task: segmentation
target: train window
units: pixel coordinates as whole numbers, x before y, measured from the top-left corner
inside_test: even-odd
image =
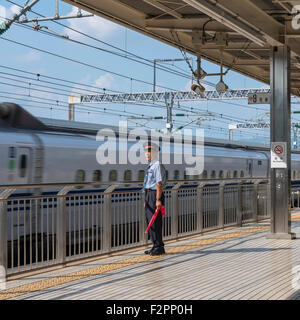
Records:
[[[188,179],[187,171],[185,169],[184,172],[184,180]]]
[[[168,170],[165,171],[166,176],[166,180],[168,180],[169,174]]]
[[[258,160],[257,164],[260,165],[262,165],[262,161],[260,160]]]
[[[75,182],[84,182],[85,180],[85,171],[83,170],[77,170],[76,173],[75,178]]]
[[[233,174],[233,178],[237,178],[238,177],[238,173],[237,170],[234,170]]]
[[[220,170],[219,173],[219,178],[222,179],[223,177],[223,170]]]
[[[109,173],[109,181],[117,181],[117,177],[118,179],[117,175],[117,171],[115,170],[111,170]]]
[[[81,183],[85,181],[85,171],[83,170],[77,170],[75,176],[75,182]],[[83,188],[82,186],[78,186],[75,188],[79,189]]]
[[[102,172],[99,170],[95,170],[93,173],[93,182],[100,182],[102,179]]]
[[[145,177],[145,171],[143,170],[139,170],[138,173],[138,179],[139,181],[143,181]]]
[[[248,175],[252,176],[252,160],[249,160],[247,164],[247,171]]]
[[[202,174],[202,179],[207,179],[207,170],[204,170]]]
[[[179,170],[174,170],[174,180],[179,180],[180,176],[180,174]]]
[[[244,171],[242,169],[240,172],[240,176],[241,178],[244,177]]]
[[[93,182],[100,182],[102,179],[102,174],[101,170],[94,170],[93,175]],[[98,188],[100,187],[100,185],[96,185],[93,187]]]
[[[231,172],[230,171],[231,170],[227,171],[226,178],[231,178]]]
[[[193,175],[193,180],[198,180],[199,179],[199,175],[198,174],[194,174],[196,175]]]
[[[130,170],[125,170],[124,175],[124,181],[131,181],[132,179],[132,171]]]
[[[294,169],[293,174],[292,180],[293,178],[295,181],[296,177],[296,171]]]
[[[211,173],[211,177],[212,179],[216,178],[216,174],[215,170],[212,170]]]
[[[21,155],[19,165],[19,175],[22,179],[23,178],[26,176],[27,164],[27,156],[25,155]]]

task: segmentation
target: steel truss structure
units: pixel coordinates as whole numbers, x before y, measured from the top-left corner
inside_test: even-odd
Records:
[[[83,95],[76,97],[72,96],[77,99],[76,103],[129,103],[152,102],[164,102],[168,101],[173,100],[173,102],[178,101],[192,101],[215,100],[229,100],[248,99],[248,93],[270,93],[270,89],[258,88],[252,89],[234,89],[221,93],[215,90],[206,90],[202,95],[198,95],[191,91],[179,91],[157,92],[124,93],[120,93],[114,94],[107,93],[91,95]]]

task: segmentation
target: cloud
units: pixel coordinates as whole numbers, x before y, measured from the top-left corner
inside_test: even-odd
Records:
[[[86,89],[87,84],[93,85],[91,78],[92,78],[90,74],[88,74],[81,78],[82,79],[75,81],[79,84],[77,84],[72,88],[71,93],[71,94],[75,95],[82,94],[90,94],[91,92],[86,90],[85,87]],[[93,90],[95,89],[90,89]]]
[[[30,51],[26,54],[21,56],[23,57],[19,58],[20,60],[21,58],[22,62],[29,63],[35,62],[40,60],[41,58],[40,54],[34,51]]]
[[[2,17],[5,18],[6,16],[6,8],[0,5],[0,21],[3,21]]]
[[[13,17],[14,14],[18,14],[20,11],[20,7],[16,6],[18,5],[14,5],[10,7],[9,12],[10,13],[11,13]]]
[[[101,76],[97,79],[95,81],[95,86],[100,88],[111,89],[115,88],[115,80],[113,76],[109,73],[105,73],[107,74]]]
[[[111,21],[104,19],[98,16],[91,17],[74,19],[69,19],[69,27],[89,35],[92,36],[100,36],[103,38],[110,36],[118,30],[119,26]],[[78,33],[67,28],[63,31],[72,39],[80,39],[85,36]],[[72,11],[68,15],[77,15],[78,9],[77,7],[72,7]],[[81,10],[82,14],[89,14],[91,13]]]
[[[2,18],[6,18],[10,19],[16,14],[20,12],[20,8],[18,6],[14,5],[9,8],[3,7],[5,6],[0,5],[0,21],[2,21],[6,20]]]
[[[110,73],[106,73],[95,80],[93,80],[93,77],[89,74],[85,75],[84,77],[79,80],[76,81],[78,84],[73,87],[71,91],[71,95],[86,94],[93,94],[97,92],[99,93],[103,93],[101,89],[115,89],[115,91],[117,87],[115,79]],[[90,90],[87,89],[90,84]]]

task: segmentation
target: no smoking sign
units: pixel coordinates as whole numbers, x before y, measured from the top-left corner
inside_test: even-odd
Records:
[[[271,168],[287,168],[287,146],[286,142],[271,142]]]
[[[274,151],[277,155],[281,155],[282,154],[284,149],[282,145],[277,145],[274,147]]]

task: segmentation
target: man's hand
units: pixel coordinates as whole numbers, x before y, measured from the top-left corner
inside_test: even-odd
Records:
[[[160,200],[156,200],[156,208],[159,209],[161,208],[162,204]]]

